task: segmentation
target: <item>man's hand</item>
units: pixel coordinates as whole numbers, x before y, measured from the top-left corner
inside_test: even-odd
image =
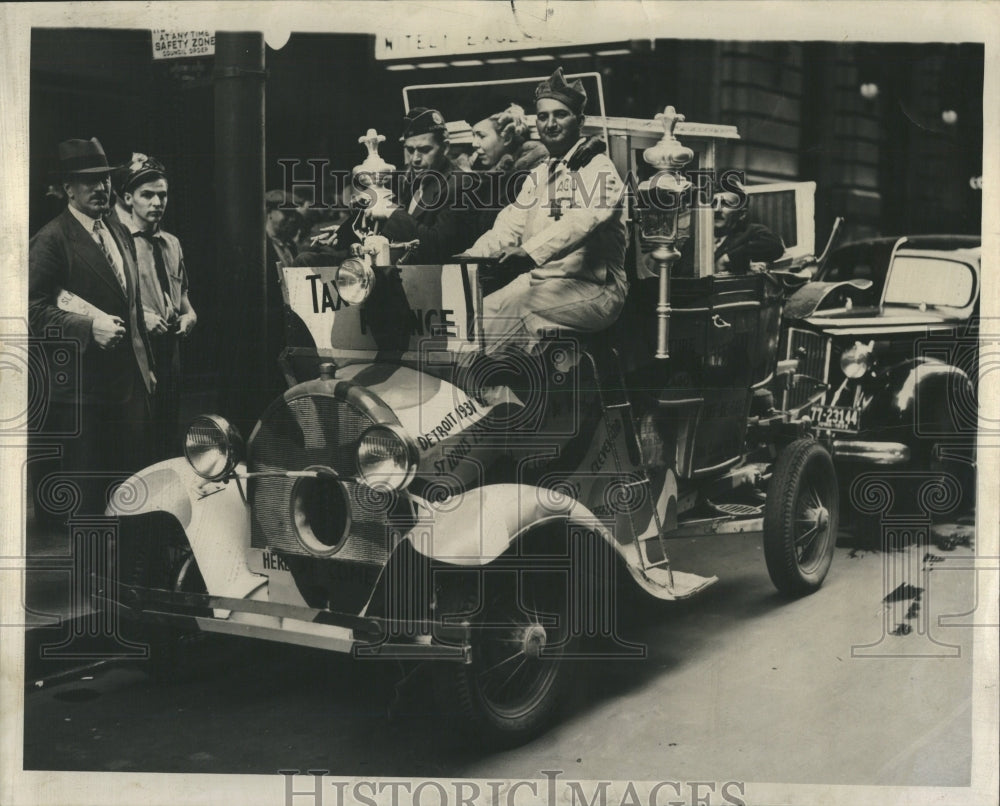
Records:
[[[92,335],[94,340],[101,349],[112,349],[118,345],[124,337],[125,333],[124,322],[119,317],[102,314],[92,320]]]
[[[378,187],[373,189],[376,194],[376,199],[372,205],[366,211],[366,215],[375,220],[386,220],[397,210],[401,208],[392,201],[392,195],[390,190],[385,188]]]
[[[163,318],[154,312],[144,309],[143,313],[146,330],[151,335],[162,335],[168,332],[168,328],[167,324]]]
[[[177,333],[180,338],[186,338],[193,329],[197,320],[195,315],[190,313],[182,314],[177,321],[178,329]]]
[[[311,237],[309,246],[327,246],[332,248],[337,246],[337,237],[340,225],[334,224],[320,229],[317,234]]]
[[[497,256],[499,266],[508,271],[520,273],[536,268],[536,263],[521,246],[510,246],[502,249]]]

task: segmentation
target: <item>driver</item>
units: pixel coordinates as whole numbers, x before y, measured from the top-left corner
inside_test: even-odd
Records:
[[[609,157],[588,146],[581,133],[587,96],[580,80],[567,83],[560,68],[536,88],[536,123],[539,137],[551,158],[532,170],[513,203],[502,210],[491,229],[480,237],[468,252],[474,256],[497,257],[501,268],[519,273],[511,283],[484,298],[483,323],[489,353],[512,341],[525,350],[535,346],[545,331],[560,328],[581,332],[600,331],[614,322],[622,308],[628,288],[624,267],[626,237],[623,183]]]
[[[438,110],[416,106],[406,114],[401,138],[408,167],[397,205],[387,194],[381,194],[367,212],[368,217],[380,223],[380,233],[392,242],[420,241],[410,264],[438,264],[447,262],[452,256],[463,251],[484,230],[468,192],[478,184],[478,177],[473,173],[460,171],[447,156],[449,142],[445,120]]]
[[[746,195],[742,198],[736,193],[727,191],[718,193],[713,197],[715,248],[714,254],[716,271],[740,274],[745,274],[756,268],[751,264],[770,263],[781,258],[785,250],[782,240],[764,225],[750,221],[750,197]]]

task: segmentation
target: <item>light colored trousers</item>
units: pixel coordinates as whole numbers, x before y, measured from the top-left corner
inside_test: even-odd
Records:
[[[483,321],[487,352],[491,353],[508,344],[515,344],[522,349],[530,350],[538,343],[545,332],[560,329],[582,332],[600,331],[610,326],[620,314],[626,295],[615,282],[603,284],[568,278],[549,278],[533,281],[529,273],[524,273],[507,285],[484,298]]]

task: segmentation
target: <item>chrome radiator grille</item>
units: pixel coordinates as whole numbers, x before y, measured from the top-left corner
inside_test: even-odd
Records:
[[[793,386],[786,393],[784,408],[788,410],[796,409],[822,393],[828,382],[831,351],[831,341],[828,337],[811,331],[794,328],[789,328],[787,335],[786,359],[798,359],[798,367]]]
[[[355,406],[329,395],[311,394],[280,402],[266,413],[249,447],[249,471],[298,471],[313,466],[331,467],[342,479],[355,476],[356,447],[361,433],[374,422]],[[327,512],[332,522],[349,523],[348,535],[335,555],[338,559],[375,562],[384,562],[388,555],[385,523],[390,501],[363,485],[347,480],[340,482],[344,495],[329,496],[323,503],[328,507],[346,508],[346,512]],[[301,480],[276,475],[250,479],[249,493],[253,515],[251,545],[257,548],[269,548],[294,554],[311,555],[299,540],[292,503],[295,484]]]

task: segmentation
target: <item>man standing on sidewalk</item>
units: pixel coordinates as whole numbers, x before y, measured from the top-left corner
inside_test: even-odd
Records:
[[[102,514],[111,483],[145,465],[149,461],[150,397],[156,387],[151,352],[143,317],[134,246],[127,232],[114,222],[106,221],[111,195],[109,166],[102,145],[94,138],[69,140],[59,143],[60,181],[68,200],[67,208],[32,237],[29,246],[29,323],[33,337],[72,341],[79,352],[79,375],[74,384],[53,383],[50,407],[60,433],[75,433],[63,441],[63,469],[80,493],[79,513]]]
[[[124,203],[132,210],[128,228],[134,238],[145,326],[149,334],[157,370],[158,387],[152,399],[155,458],[159,460],[179,455],[180,363],[179,340],[187,338],[197,322],[197,317],[188,297],[188,282],[181,245],[176,236],[163,230],[160,225],[167,206],[168,182],[164,166],[154,158],[136,153],[128,167],[122,189]]]

